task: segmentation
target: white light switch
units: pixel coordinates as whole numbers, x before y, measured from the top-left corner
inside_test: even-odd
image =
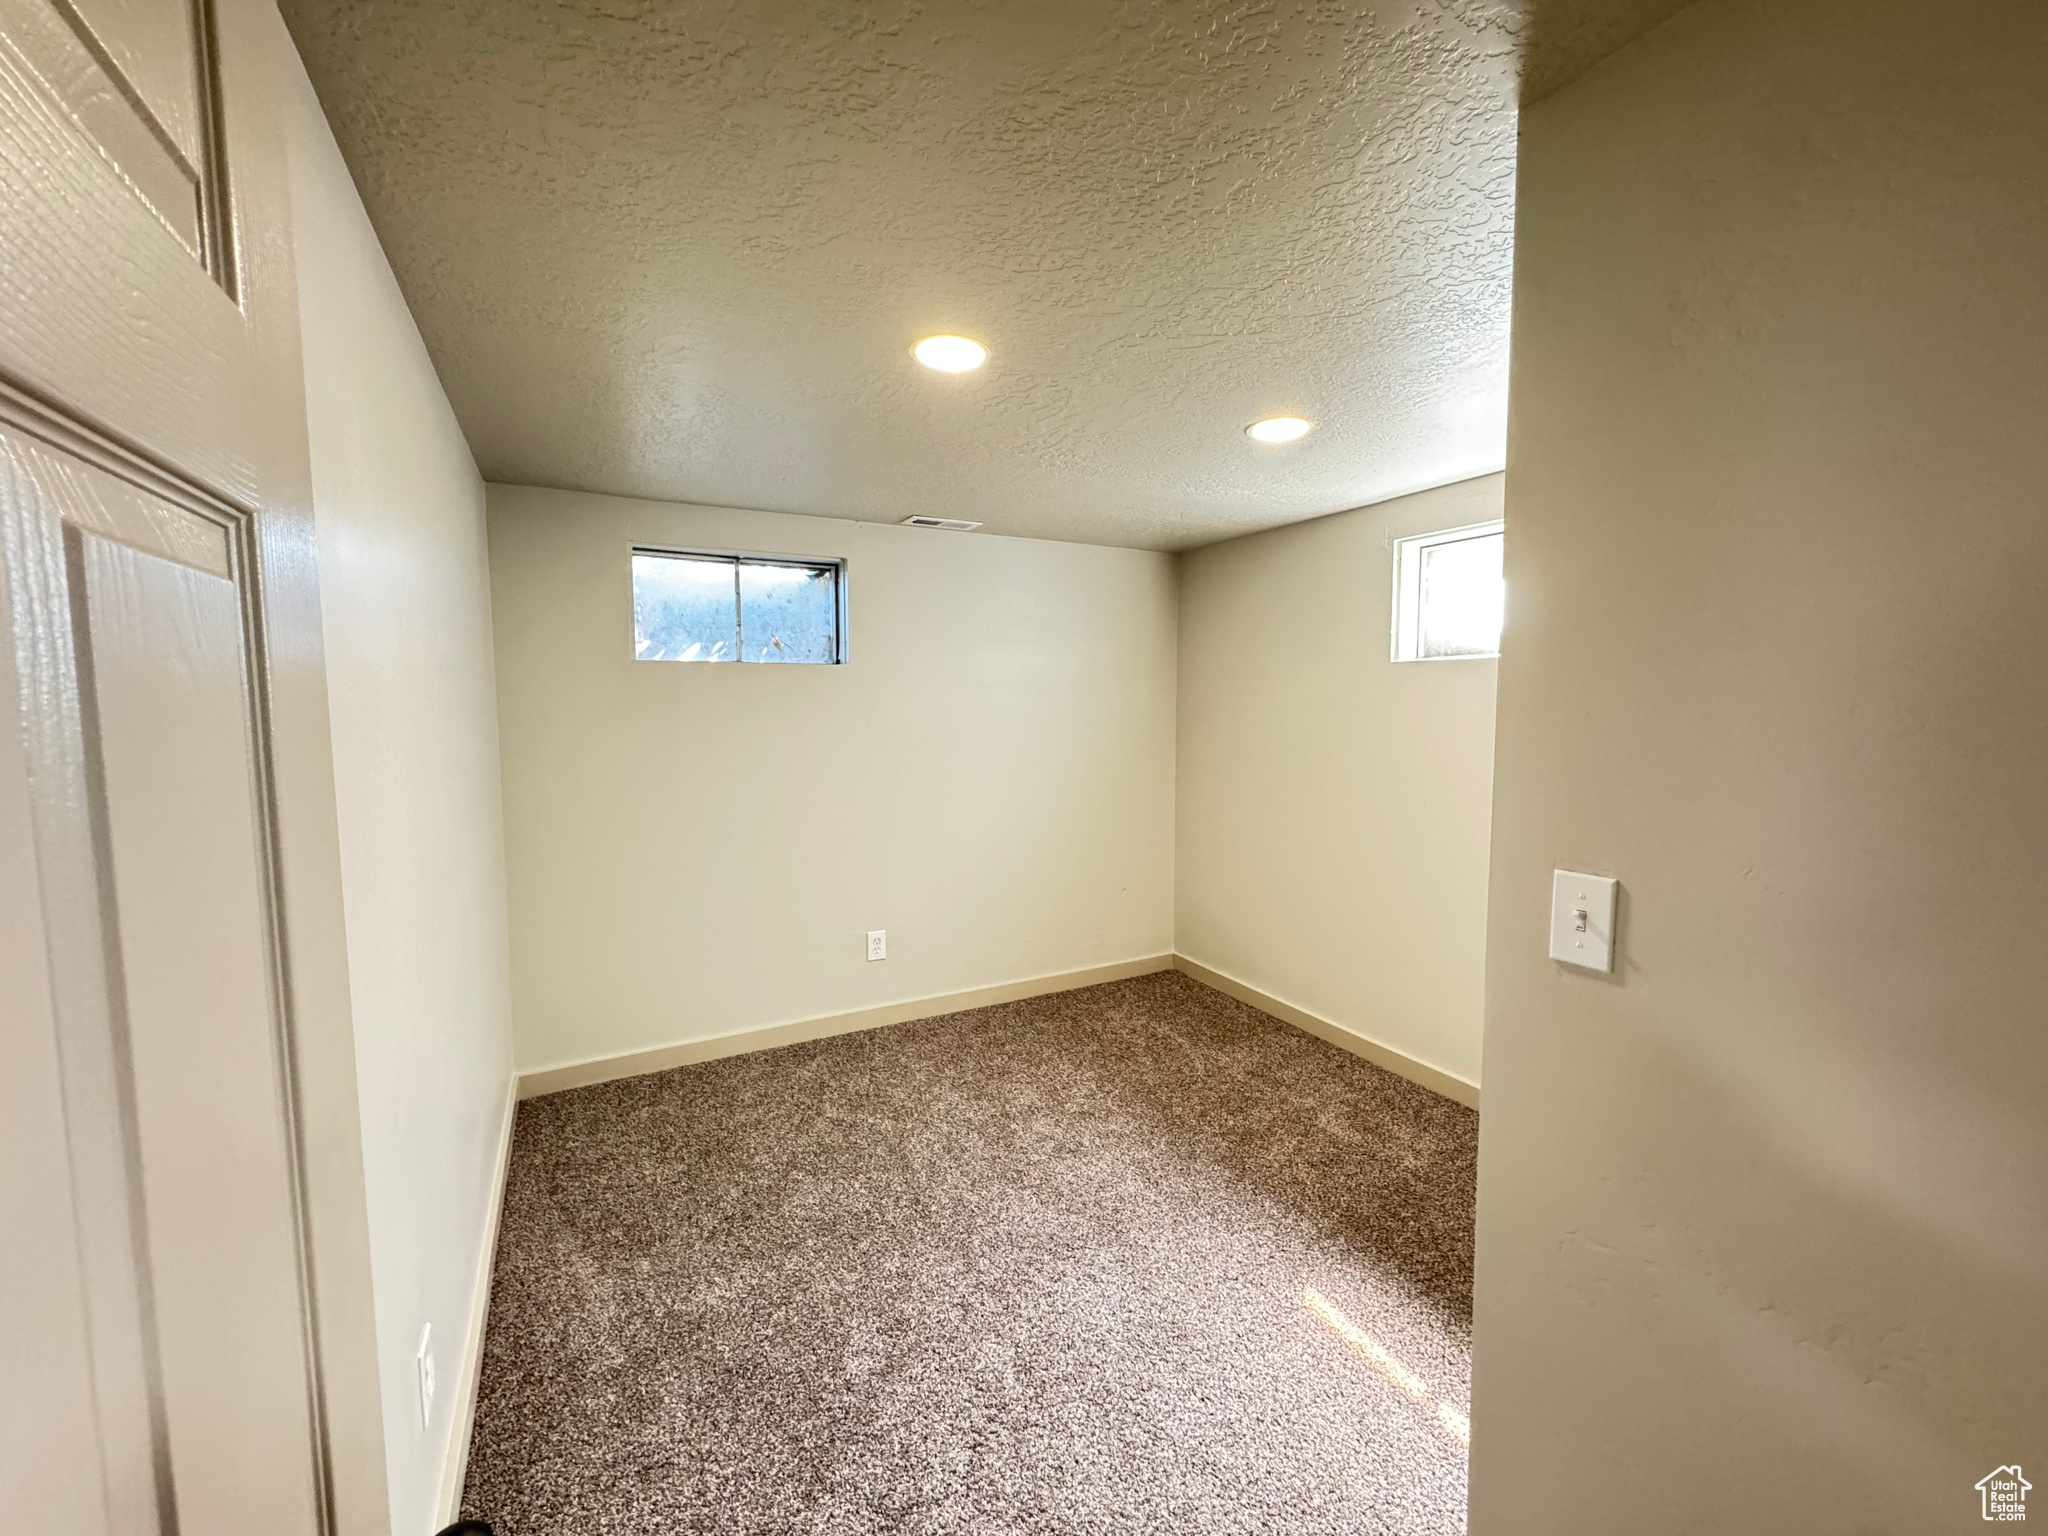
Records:
[[[1554,871],[1550,932],[1550,958],[1597,972],[1613,971],[1614,922],[1618,884],[1616,879],[1560,870]]]

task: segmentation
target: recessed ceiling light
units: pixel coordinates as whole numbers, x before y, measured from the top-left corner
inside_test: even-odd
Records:
[[[1254,422],[1245,428],[1247,435],[1257,441],[1265,443],[1283,443],[1296,440],[1308,433],[1312,425],[1309,421],[1296,417],[1275,417]]]
[[[988,352],[983,345],[969,338],[952,335],[938,335],[921,339],[912,349],[914,357],[924,365],[935,370],[952,373],[967,372],[979,367],[987,360]]]

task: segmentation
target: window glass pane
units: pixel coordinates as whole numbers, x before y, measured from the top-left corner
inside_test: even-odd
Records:
[[[1498,654],[1504,613],[1503,534],[1495,533],[1423,547],[1421,553],[1419,655],[1426,658]]]
[[[636,659],[729,662],[738,660],[735,560],[635,553],[632,558]]]
[[[743,659],[749,662],[833,663],[838,659],[837,626],[837,572],[835,568],[746,562],[740,566],[740,594]]]

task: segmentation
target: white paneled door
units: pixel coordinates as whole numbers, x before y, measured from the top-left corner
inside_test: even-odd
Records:
[[[265,78],[275,19],[240,0],[0,0],[0,628],[0,1231],[0,1523],[9,1531],[121,1536],[308,1533],[329,1529],[294,1106],[290,989],[282,922],[264,608],[312,573],[275,560],[263,533],[300,385],[276,304],[275,254],[288,240]]]

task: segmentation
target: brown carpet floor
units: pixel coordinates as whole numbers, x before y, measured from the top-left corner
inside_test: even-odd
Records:
[[[1165,973],[554,1094],[519,1108],[463,1512],[510,1536],[653,1536],[657,1533],[1431,1533],[1463,1531],[1476,1115],[1176,973]]]

